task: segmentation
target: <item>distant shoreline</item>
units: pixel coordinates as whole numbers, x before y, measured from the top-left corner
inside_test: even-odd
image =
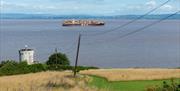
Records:
[[[129,20],[134,19],[136,19],[141,16],[143,15],[120,15],[108,16],[104,16],[88,15],[59,15],[43,14],[22,14],[16,13],[18,14],[14,13],[2,13],[4,14],[0,14],[0,19],[131,19]],[[153,19],[162,19],[162,18],[167,16],[171,14],[161,14],[157,15],[153,14],[152,15],[148,15],[140,19],[148,19],[146,20]],[[176,19],[180,20],[180,14],[176,14],[178,15],[175,15],[168,19],[173,20],[173,19],[176,20]]]

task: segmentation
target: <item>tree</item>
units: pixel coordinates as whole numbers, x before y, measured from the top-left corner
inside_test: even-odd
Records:
[[[70,64],[69,60],[65,54],[59,53],[55,53],[51,55],[46,63],[48,65],[58,65],[56,64],[63,65],[70,65]]]

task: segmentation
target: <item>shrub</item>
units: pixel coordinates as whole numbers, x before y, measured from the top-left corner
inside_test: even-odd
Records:
[[[28,65],[27,69],[28,67],[29,72],[33,72],[33,73],[37,72],[46,71],[47,69],[47,65],[46,64],[42,64],[38,63],[40,64],[36,64]]]
[[[55,53],[51,55],[46,63],[48,65],[58,65],[56,64],[63,65],[70,65],[70,64],[69,60],[65,54],[59,53]]]
[[[3,65],[0,69],[1,76],[2,75],[10,75],[18,73],[17,72],[16,67],[17,69],[17,64],[15,64],[11,62],[6,62],[8,63],[4,64]]]
[[[91,67],[81,66],[77,66],[77,72],[82,71],[80,70],[85,70],[94,69],[98,69],[98,67],[94,67],[90,66]],[[74,70],[74,67],[73,68]]]
[[[1,76],[2,75],[9,75],[18,74],[27,73],[28,71],[29,70],[25,67],[27,67],[27,63],[26,62],[22,62],[18,63],[14,61],[6,61],[0,69]]]
[[[47,64],[39,64],[41,63],[36,64],[28,65],[26,61],[19,62],[19,63],[15,61],[11,60],[7,60],[9,61],[3,61],[1,64],[0,72],[0,76],[6,75],[10,75],[21,74],[32,73],[44,71],[49,70],[61,71],[66,70],[74,70],[74,66],[65,65],[57,64],[45,65]],[[95,69],[99,69],[96,67],[92,67],[78,66],[77,68],[77,72],[79,72],[81,70]]]
[[[17,64],[17,62],[13,60],[6,60],[8,61],[3,61],[0,63],[0,67],[1,67],[8,63]]]
[[[158,87],[159,86],[153,87],[149,87],[145,90],[148,91],[180,91],[180,83],[175,83],[173,78],[172,80],[171,78],[171,84],[169,84],[165,81],[164,81],[162,86]]]
[[[47,69],[50,70],[62,71],[63,70],[74,70],[74,66],[62,65],[48,65]],[[99,69],[96,67],[91,67],[81,66],[77,66],[77,72],[79,72],[81,70],[96,69]]]
[[[47,70],[47,66],[43,64],[38,64],[28,65],[27,62],[23,61],[24,62],[20,62],[18,63],[14,61],[15,62],[9,61],[5,63],[4,63],[2,67],[0,69],[0,76],[7,75],[23,74],[30,73],[38,72]]]
[[[47,69],[50,70],[62,71],[63,70],[72,70],[72,66],[64,65],[48,65]]]

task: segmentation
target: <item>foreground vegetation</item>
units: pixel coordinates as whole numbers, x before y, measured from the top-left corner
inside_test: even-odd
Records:
[[[80,73],[82,74],[91,75],[93,79],[90,83],[90,86],[94,86],[100,89],[105,89],[105,91],[180,91],[180,69],[161,69],[155,68],[157,69],[148,68],[150,69],[134,68],[131,68],[127,69],[105,69],[89,70],[81,71]],[[164,80],[165,79],[167,80]]]
[[[96,76],[92,76],[93,78],[94,79],[90,82],[90,86],[94,86],[100,89],[104,89],[106,91],[180,91],[180,87],[178,87],[180,84],[180,79],[174,79],[173,81],[174,81],[172,84],[172,79],[171,81],[170,79],[166,80],[151,80],[135,81],[109,81],[105,78],[100,77]],[[175,85],[172,85],[173,83]]]
[[[180,86],[180,79],[175,79],[173,80],[175,85],[173,85],[172,86],[172,81],[171,79],[163,80],[153,80],[133,81],[109,81],[105,78],[100,77],[96,76],[91,76],[78,74],[76,78],[74,78],[72,72],[70,71],[60,71],[62,72],[56,71],[48,71],[46,72],[32,73],[20,75],[6,76],[4,76],[0,77],[0,91],[180,91],[178,90],[172,90],[172,87],[175,86],[177,89],[178,83]],[[166,82],[166,84],[163,83]]]
[[[92,67],[78,66],[76,70],[80,73],[75,77],[73,77],[72,71],[75,71],[73,66],[70,66],[70,64],[69,60],[66,56],[65,54],[60,53],[56,53],[51,55],[46,63],[40,63],[29,65],[28,65],[26,61],[18,62],[12,60],[2,61],[0,64],[0,91],[180,91],[180,69],[102,69],[96,70],[99,68],[95,67]],[[93,70],[88,70],[90,69],[95,69]],[[163,79],[167,79],[168,80],[163,80]]]
[[[130,68],[126,69],[103,69],[91,70],[87,70],[80,72],[81,74],[94,75],[106,78],[109,81],[129,81],[136,80],[134,81],[139,80],[153,80],[174,78],[180,78],[180,69],[171,69],[163,68],[165,69],[161,68],[153,68],[155,69],[151,68]]]
[[[73,71],[74,69],[74,67],[69,65],[63,65],[57,64],[53,65],[41,64],[41,63],[29,65],[28,66],[27,62],[23,61],[25,62],[8,61],[5,61],[1,63],[0,70],[0,76],[13,75],[22,74],[33,73],[45,71],[59,71],[68,70]],[[77,71],[84,70],[93,69],[97,69],[97,67],[92,67],[78,66],[77,69]]]
[[[59,71],[68,70],[75,71],[74,67],[72,66],[70,66],[70,62],[66,55],[62,53],[55,53],[51,55],[50,55],[47,61],[45,62],[47,63],[39,63],[28,65],[25,59],[25,61],[18,62],[13,60],[9,60],[3,61],[0,63],[0,76],[12,75],[21,74],[33,73],[45,71]],[[77,72],[81,71],[80,70],[97,69],[97,67],[90,67],[82,66],[78,66],[76,69]]]
[[[88,81],[89,83],[89,78],[86,76],[80,75],[75,78],[71,76],[73,75],[72,72],[66,72],[50,71],[52,72],[46,71],[48,72],[33,73],[21,75],[7,76],[0,77],[0,91],[96,91],[96,89],[94,89],[90,88],[87,84]]]

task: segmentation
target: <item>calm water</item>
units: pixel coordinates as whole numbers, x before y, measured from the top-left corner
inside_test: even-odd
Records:
[[[83,36],[81,41],[80,54],[79,64],[83,65],[105,67],[105,68],[120,67],[176,67],[180,66],[180,20],[167,20],[149,28],[137,33],[121,39],[118,37],[127,33],[140,28],[155,21],[156,20],[141,20],[126,27],[109,33],[97,36]],[[74,64],[76,49],[78,33],[86,34],[94,34],[102,32],[118,26],[128,22],[128,20],[103,20],[106,22],[106,26],[96,27],[61,27],[62,20],[1,20],[0,31],[0,60],[13,59],[18,60],[18,50],[22,48],[26,45],[35,50],[35,59],[42,62],[46,61],[49,55],[53,53],[55,48],[57,47],[59,51],[67,54],[70,59],[72,64]]]

